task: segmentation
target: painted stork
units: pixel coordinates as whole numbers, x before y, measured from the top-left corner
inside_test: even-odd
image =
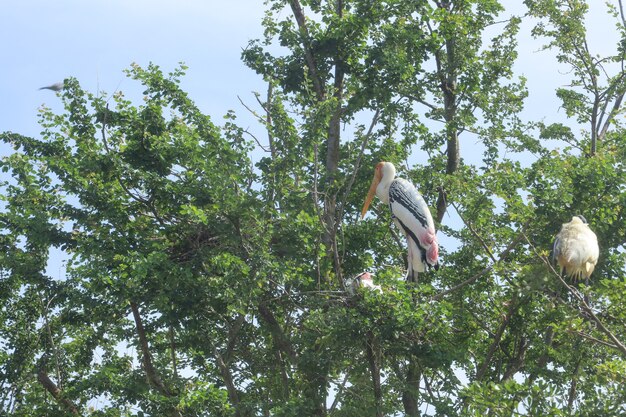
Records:
[[[597,238],[595,234],[589,227],[585,218],[581,215],[573,216],[571,221],[563,224],[561,229],[555,239],[553,247],[553,259],[560,267],[561,273],[571,278],[574,283],[583,276],[587,282],[594,269],[599,257],[599,248]]]
[[[438,245],[434,223],[431,213],[423,198],[411,183],[401,178],[395,178],[396,170],[393,164],[389,162],[381,162],[376,165],[374,176],[361,213],[361,218],[364,217],[375,194],[383,203],[388,204],[391,211],[392,218],[398,229],[402,231],[406,239],[408,247],[408,262],[407,281],[417,282],[417,273],[426,271],[427,267],[439,268],[438,256]]]
[[[348,291],[351,295],[356,295],[358,288],[367,288],[372,291],[382,292],[382,287],[373,283],[373,275],[366,271],[360,274],[353,278],[347,287]]]

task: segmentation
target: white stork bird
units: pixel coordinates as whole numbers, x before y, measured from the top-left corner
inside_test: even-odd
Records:
[[[348,292],[352,295],[356,294],[358,288],[365,288],[382,293],[382,287],[373,283],[373,275],[366,271],[367,272],[363,272],[352,279],[348,286]]]
[[[560,267],[562,273],[571,278],[574,283],[583,276],[587,282],[594,269],[599,257],[599,248],[596,234],[589,227],[586,220],[583,216],[578,215],[573,217],[571,221],[563,224],[561,230],[557,235],[553,247],[553,259]]]
[[[380,162],[376,166],[373,180],[362,210],[361,218],[364,217],[375,194],[384,203],[389,205],[394,223],[404,233],[408,247],[408,262],[407,281],[417,282],[417,273],[426,271],[427,267],[438,269],[438,245],[434,223],[431,213],[423,198],[411,183],[401,178],[395,178],[396,170],[393,164],[389,162]]]

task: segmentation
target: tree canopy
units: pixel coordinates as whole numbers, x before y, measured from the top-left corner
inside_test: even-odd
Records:
[[[133,416],[517,416],[621,415],[626,412],[626,212],[626,135],[622,102],[626,89],[626,23],[621,0],[607,5],[607,22],[617,25],[614,54],[602,57],[589,47],[584,19],[589,7],[584,0],[526,0],[522,16],[511,16],[498,0],[409,1],[317,0],[267,0],[264,39],[252,40],[242,53],[242,61],[268,84],[249,107],[266,137],[252,136],[229,111],[222,126],[203,114],[180,85],[185,65],[166,73],[157,65],[129,67],[126,75],[144,88],[142,101],[84,90],[77,79],[67,78],[59,95],[65,110],[59,115],[44,107],[40,112],[41,138],[1,132],[0,140],[14,150],[0,161],[0,415],[23,417],[50,415]],[[442,269],[420,274],[418,283],[403,282],[407,248],[388,211],[380,201],[363,221],[358,218],[377,161],[391,161],[418,189],[431,208],[440,239]],[[553,87],[567,118],[561,120],[525,120],[526,79],[514,71],[521,25],[533,26],[532,34],[555,54],[571,83]],[[549,259],[553,240],[562,225],[578,214],[585,215],[600,244],[600,259],[588,285],[565,280]],[[363,270],[373,272],[383,291],[347,291],[347,281]],[[61,276],[47,272],[50,264],[64,259]]]

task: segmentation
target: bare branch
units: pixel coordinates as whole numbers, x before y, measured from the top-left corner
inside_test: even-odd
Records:
[[[595,343],[599,344],[615,349],[619,349],[618,346],[602,340],[596,338],[590,335],[580,331],[576,331],[570,330],[568,332],[575,335],[582,337]]]
[[[497,260],[485,241],[476,231],[468,221],[464,217],[459,209],[456,204],[452,203],[451,204],[455,209],[457,213],[463,222],[466,226],[478,240],[483,248],[484,248],[486,252],[493,262],[497,262]]]
[[[626,91],[622,91],[616,98],[613,104],[613,106],[605,122],[601,131],[598,136],[598,140],[602,140],[606,134],[609,128],[611,123],[618,112],[621,106],[622,101],[626,92]]]
[[[404,94],[405,97],[409,99],[419,103],[429,108],[434,111],[440,110],[438,107],[418,97],[411,94]]]
[[[372,134],[373,130],[375,126],[378,121],[380,114],[380,109],[377,109],[372,119],[369,127],[367,132],[363,138],[360,149],[359,154],[355,163],[353,171],[349,181],[345,189],[342,203],[339,209],[338,219],[341,219],[343,217],[343,213],[348,196],[355,181],[358,170],[359,171],[362,159],[367,145]]]

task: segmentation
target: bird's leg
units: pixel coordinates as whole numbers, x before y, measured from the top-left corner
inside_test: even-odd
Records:
[[[406,278],[408,282],[417,283],[417,272],[413,267],[413,255],[414,257],[413,251],[409,248],[408,247],[409,241],[407,237],[407,250],[408,248],[407,255],[407,278]]]
[[[411,254],[409,250],[408,250],[407,250],[406,260],[406,271],[407,269],[405,280],[406,278],[406,282],[412,282],[412,277],[411,258]],[[405,233],[405,237],[406,239],[406,235]],[[408,244],[408,242],[407,240],[407,244]],[[408,249],[408,245],[407,246],[407,248]]]

